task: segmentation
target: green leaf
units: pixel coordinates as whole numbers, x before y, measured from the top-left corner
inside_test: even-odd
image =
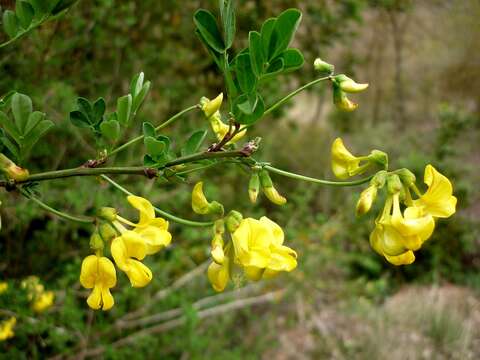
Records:
[[[55,15],[68,8],[78,1],[79,0],[60,0],[51,11],[52,15]]]
[[[250,94],[252,95],[247,95],[243,102],[239,102],[237,105],[238,107],[244,114],[249,115],[253,114],[255,110],[258,103],[259,98],[258,98],[257,94]]]
[[[277,19],[275,18],[271,18],[267,20],[266,20],[262,26],[261,31],[263,54],[265,59],[268,60],[270,59],[270,45],[272,37],[273,32],[274,32]]]
[[[91,120],[94,124],[98,124],[102,122],[106,109],[106,104],[104,98],[100,98],[95,101],[95,102],[93,106],[93,116]]]
[[[53,126],[54,128],[54,124],[52,121],[48,120],[43,120],[30,132],[28,136],[25,137],[24,144],[24,149],[25,153],[29,152],[38,141],[41,137],[43,137]]]
[[[144,143],[146,147],[147,153],[148,154],[154,157],[157,156],[164,154],[167,148],[165,142],[156,139],[152,137],[147,137],[144,139]]]
[[[70,112],[70,120],[73,125],[80,128],[90,128],[92,125],[87,117],[83,112],[77,110],[75,111]]]
[[[6,10],[3,14],[3,23],[4,29],[7,34],[10,38],[14,38],[16,35],[18,31],[18,24],[16,15],[13,11],[9,10]]]
[[[224,68],[224,62],[223,58],[219,52],[218,52],[210,46],[198,29],[194,31],[198,37],[204,45],[207,50],[209,54],[220,69]]]
[[[28,121],[29,117],[32,112],[32,102],[30,98],[26,95],[18,93],[15,93],[12,98],[11,106],[13,115],[15,120],[15,123],[18,129],[22,133],[24,133],[26,125]]]
[[[12,96],[17,92],[13,90],[11,90],[0,99],[0,110],[4,110],[6,108],[10,107],[11,103],[11,100]]]
[[[93,108],[91,102],[87,99],[81,97],[77,99],[77,104],[79,111],[83,113],[87,119],[89,124],[92,125],[94,124],[94,115]]]
[[[255,89],[256,85],[256,77],[253,72],[249,54],[243,54],[238,56],[236,62],[236,69],[237,79],[239,83],[240,88],[243,93],[250,93]]]
[[[208,45],[218,52],[223,53],[226,49],[226,48],[224,43],[215,18],[209,11],[203,9],[199,9],[194,15],[194,22],[197,28]]]
[[[266,76],[265,74],[264,79],[268,78],[273,77],[279,74],[284,70],[285,66],[283,58],[277,58],[277,59],[273,61],[267,69],[266,72]]]
[[[143,133],[144,137],[148,137],[149,136],[155,138],[156,138],[156,132],[155,128],[152,124],[148,122],[144,122],[142,128],[143,126]]]
[[[120,134],[120,126],[119,121],[113,120],[109,120],[111,121],[105,121],[100,124],[100,130],[103,136],[107,139],[113,142],[117,140],[119,138]]]
[[[273,59],[286,50],[291,42],[300,23],[302,17],[302,13],[297,9],[288,9],[278,16],[275,26],[275,30],[274,33],[276,37],[275,40],[275,49],[273,53],[270,58]]]
[[[45,118],[45,114],[41,112],[37,111],[31,113],[28,119],[28,121],[24,131],[24,136],[26,136]]]
[[[30,25],[33,19],[34,15],[34,10],[32,6],[32,5],[25,1],[21,0],[17,0],[16,5],[16,14],[21,26],[25,29],[27,29]]]
[[[208,131],[204,130],[200,130],[195,132],[189,137],[189,138],[181,150],[181,155],[184,156],[190,155],[196,153],[199,149],[204,141],[207,135]]]
[[[135,76],[132,80],[130,87],[130,91],[132,95],[133,99],[135,99],[143,88],[144,77],[144,73],[142,72],[141,72]]]
[[[132,114],[135,115],[140,107],[144,101],[149,91],[151,86],[151,83],[152,82],[148,81],[144,84],[143,84],[142,88],[138,94],[134,98],[132,104]]]
[[[12,137],[19,144],[20,140],[21,135],[14,122],[9,119],[5,113],[0,111],[0,124],[10,137]]]
[[[130,117],[132,106],[132,96],[133,95],[129,94],[128,95],[121,97],[117,100],[117,114],[118,120],[120,124],[124,125],[128,124]]]
[[[254,123],[260,119],[263,115],[265,111],[265,106],[264,101],[260,94],[256,94],[256,104],[254,104],[254,108],[253,113],[247,114],[244,112],[246,104],[250,102],[250,112],[252,108],[251,99],[245,94],[240,96],[234,101],[233,106],[233,111],[236,121],[244,125],[249,125]],[[242,105],[242,109],[238,107]]]
[[[288,49],[283,52],[280,57],[284,60],[284,72],[291,71],[293,71],[302,67],[304,63],[304,59],[303,54],[297,49],[295,49],[291,48],[293,49]]]
[[[221,15],[223,24],[224,32],[224,36],[226,49],[230,49],[233,43],[236,31],[235,3],[235,0],[221,0],[220,3]]]
[[[15,159],[16,161],[19,157],[19,147],[11,141],[5,136],[4,136],[0,138],[0,140],[3,144],[10,152],[16,159]]]
[[[151,156],[147,155],[145,155],[144,158],[144,166],[147,167],[154,167],[158,164],[157,163]]]
[[[249,32],[249,54],[252,68],[258,79],[263,73],[264,60],[262,42],[262,38],[260,33],[253,31]]]
[[[49,11],[49,4],[47,1],[43,0],[29,0],[29,2],[32,6],[34,9],[36,19],[37,18],[41,17],[41,16]]]

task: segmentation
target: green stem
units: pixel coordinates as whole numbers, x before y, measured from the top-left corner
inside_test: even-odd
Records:
[[[373,177],[372,176],[354,181],[344,182],[331,181],[313,178],[294,173],[289,172],[282,170],[276,168],[268,165],[263,168],[273,173],[294,179],[315,183],[329,186],[344,187],[356,186],[364,184],[369,182]]]
[[[189,107],[174,115],[170,118],[155,128],[156,132],[161,130],[172,123],[185,114],[196,109],[198,109],[198,105],[194,105],[194,106]],[[122,145],[113,150],[109,153],[109,156],[111,156],[121,151],[122,151],[131,145],[136,143],[144,139],[144,135],[141,135],[135,138],[134,138]]]
[[[325,77],[314,80],[297,89],[278,101],[267,109],[264,113],[264,116],[269,114],[282,105],[301,92],[305,90],[314,85],[323,81],[330,80],[332,76],[327,76],[329,77]]]
[[[46,204],[39,199],[30,195],[26,191],[22,190],[21,189],[22,194],[29,199],[33,201],[38,205],[45,210],[54,214],[62,218],[67,220],[85,224],[91,224],[95,222],[95,218],[89,218],[85,217],[85,218],[76,217],[55,209]]]
[[[168,219],[181,224],[194,227],[205,227],[212,226],[215,222],[198,222],[185,219],[176,216],[162,210],[154,206],[155,211],[160,215]],[[119,190],[126,194],[126,195],[133,196],[135,195],[129,191],[113,180],[105,175],[101,175],[101,177],[112,185]]]

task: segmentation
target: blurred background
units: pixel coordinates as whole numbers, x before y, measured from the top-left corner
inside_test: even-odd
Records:
[[[475,359],[480,358],[480,213],[478,184],[480,153],[480,3],[476,0],[344,0],[340,1],[316,0],[239,1],[236,49],[244,47],[250,29],[258,30],[264,20],[290,7],[298,7],[305,13],[294,44],[305,54],[305,67],[271,85],[267,104],[316,77],[312,64],[316,56],[336,65],[336,73],[345,73],[360,82],[370,82],[370,88],[353,99],[361,105],[355,113],[340,113],[332,106],[331,89],[322,83],[254,127],[248,136],[264,138],[257,158],[268,161],[280,168],[320,178],[333,178],[329,165],[329,144],[340,135],[354,153],[366,153],[375,147],[389,153],[393,168],[408,167],[422,180],[425,165],[430,163],[453,180],[459,211],[451,219],[438,221],[437,230],[410,267],[392,267],[370,249],[368,241],[375,214],[356,219],[354,211],[360,189],[330,189],[273,176],[276,185],[290,200],[282,209],[263,200],[254,207],[247,201],[248,176],[233,166],[215,169],[190,177],[186,183],[159,183],[118,175],[116,180],[169,212],[196,219],[190,208],[190,192],[195,181],[204,179],[210,197],[255,218],[266,214],[285,228],[288,245],[299,252],[299,269],[270,281],[251,284],[239,280],[222,295],[215,295],[206,278],[211,230],[172,225],[173,245],[147,260],[155,279],[144,289],[132,289],[122,274],[114,291],[116,306],[108,313],[90,311],[85,302],[86,291],[78,284],[81,260],[89,254],[88,241],[93,229],[54,218],[17,194],[0,192],[3,227],[0,234],[0,280],[8,281],[9,289],[0,295],[0,318],[16,315],[15,337],[0,343],[0,359],[56,358],[273,359]],[[0,52],[0,94],[13,89],[31,95],[35,108],[44,112],[58,125],[36,149],[28,167],[33,172],[75,167],[96,155],[90,136],[72,127],[67,116],[75,107],[75,97],[104,98],[112,109],[117,98],[127,92],[132,75],[143,70],[154,86],[127,137],[139,135],[143,120],[158,124],[177,112],[198,102],[201,96],[213,97],[224,89],[222,78],[195,35],[192,15],[200,6],[216,12],[217,1],[135,0],[82,0],[60,19],[47,24]],[[96,178],[42,182],[40,189],[46,202],[74,214],[88,214],[99,206],[114,206],[131,215],[124,196]],[[31,274],[39,277],[46,289],[55,291],[55,305],[40,313],[32,313],[20,282]],[[184,139],[195,129],[209,127],[200,113],[193,113],[163,131],[172,138]],[[141,165],[144,150],[141,145],[117,156],[117,164]],[[2,9],[13,7],[13,1],[0,1]]]

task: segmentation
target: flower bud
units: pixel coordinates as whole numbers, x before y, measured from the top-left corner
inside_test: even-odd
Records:
[[[368,155],[368,160],[381,166],[382,168],[387,169],[388,167],[388,155],[384,152],[377,150],[373,150],[369,156]]]
[[[224,244],[223,238],[222,234],[216,233],[215,234],[211,243],[211,255],[213,259],[217,264],[222,265],[224,261],[225,256],[223,248]]]
[[[225,224],[227,229],[230,233],[234,233],[238,227],[239,227],[242,220],[243,220],[243,216],[240,212],[233,210],[228,214],[228,215],[225,220]]]
[[[98,232],[96,232],[98,231],[94,232],[90,238],[90,248],[94,251],[99,251],[103,250],[104,247],[104,243],[102,238]]]
[[[352,79],[343,74],[341,74],[334,77],[334,82],[336,82],[339,86],[341,90],[347,93],[356,93],[361,92],[368,88],[369,84],[365,83],[361,84],[357,83]]]
[[[314,62],[314,68],[315,70],[320,72],[321,73],[333,74],[335,69],[334,65],[328,63],[319,58],[316,58]]]
[[[408,187],[410,188],[411,187],[415,184],[416,180],[416,176],[409,170],[405,168],[398,170],[395,173],[399,176],[401,181]]]
[[[334,82],[333,83],[333,100],[336,107],[341,110],[347,112],[351,112],[357,109],[359,105],[355,103],[348,99],[344,91],[342,91],[339,85]]]
[[[224,209],[222,205],[216,201],[208,202],[204,194],[203,189],[203,182],[198,182],[194,187],[192,194],[192,208],[195,213],[203,215],[210,214],[223,214]]]
[[[363,215],[369,212],[376,198],[378,190],[376,186],[371,185],[363,191],[362,192],[356,207],[356,215],[359,216]]]
[[[115,208],[107,207],[103,207],[97,212],[97,216],[102,219],[112,222],[116,220],[117,216],[117,211]]]
[[[29,171],[18,166],[16,164],[3,154],[0,153],[0,170],[5,174],[7,178],[18,181],[23,181],[28,179],[29,175]]]
[[[108,242],[112,240],[118,235],[116,230],[113,227],[113,226],[107,223],[103,223],[99,228],[99,233],[103,240]]]
[[[375,186],[379,189],[383,188],[385,185],[387,178],[388,173],[384,170],[383,170],[376,173],[370,182],[370,185]]]
[[[223,100],[223,93],[220,93],[214,100],[210,100],[206,98],[202,98],[201,102],[202,110],[207,118],[209,118],[215,114],[221,107]]]
[[[268,171],[264,170],[261,170],[259,176],[262,189],[266,197],[273,203],[277,205],[282,205],[286,204],[287,200],[286,198],[279,194],[275,187],[274,188],[273,183],[269,175]]]
[[[387,187],[388,193],[393,195],[399,193],[400,193],[401,190],[403,186],[398,175],[394,174],[393,175],[389,175],[387,179]]]
[[[252,203],[256,203],[258,197],[260,186],[260,179],[258,173],[259,172],[254,172],[251,177],[249,182],[249,186],[248,191],[250,200]]]

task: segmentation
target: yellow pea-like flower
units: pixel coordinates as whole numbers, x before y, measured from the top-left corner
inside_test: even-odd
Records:
[[[346,94],[340,87],[340,86],[334,83],[333,88],[333,101],[336,107],[341,110],[347,112],[351,112],[355,111],[358,107],[358,104],[354,102],[349,99],[348,98]]]
[[[152,271],[140,261],[147,255],[148,247],[144,239],[140,235],[133,231],[125,231],[122,235],[114,239],[111,245],[111,253],[118,268],[124,272],[128,277],[133,287],[144,287],[152,280]]]
[[[17,322],[15,317],[12,317],[0,323],[0,341],[4,341],[10,338],[14,337],[14,335],[15,335],[13,330]]]
[[[453,194],[453,187],[449,179],[439,172],[431,165],[426,165],[424,176],[424,181],[428,188],[426,192],[418,199],[413,201],[415,206],[419,207],[426,213],[439,218],[447,218],[454,214],[456,210],[457,198]]]
[[[397,266],[402,265],[407,265],[413,263],[415,259],[415,257],[412,250],[408,250],[405,246],[405,240],[393,227],[388,224],[382,224],[378,223],[370,236],[370,243],[372,247],[376,252],[385,257],[387,261]]]
[[[369,212],[375,200],[377,195],[378,189],[376,186],[372,185],[370,186],[364,190],[362,192],[356,206],[356,212],[357,216],[360,216],[365,214]]]
[[[230,126],[222,121],[221,118],[220,112],[216,112],[215,114],[208,118],[212,129],[216,136],[219,141],[222,140],[229,131],[232,130]],[[247,134],[247,130],[245,129],[234,136],[227,144],[233,144],[237,142],[243,138]]]
[[[331,164],[332,170],[335,176],[340,179],[346,179],[353,176],[357,175],[365,171],[368,164],[365,166],[360,166],[360,163],[364,157],[357,157],[352,154],[345,146],[341,138],[336,138],[332,144],[331,151]]]
[[[275,188],[267,170],[262,170],[259,174],[260,182],[263,192],[268,199],[273,203],[281,206],[287,204],[287,199],[279,193],[277,189]]]
[[[111,309],[115,303],[112,295],[109,290],[116,285],[116,273],[114,265],[108,258],[95,255],[90,255],[85,258],[82,263],[80,278],[80,282],[82,286],[88,289],[93,289],[87,300],[87,304],[93,309],[97,310],[101,308],[105,311]]]
[[[202,110],[207,118],[209,118],[219,111],[222,105],[223,101],[223,93],[220,93],[215,99],[211,100],[207,98],[203,98],[201,101],[202,105]]]
[[[54,292],[52,291],[46,291],[41,293],[37,296],[32,304],[32,308],[35,312],[39,313],[43,312],[52,306],[54,302],[55,296]]]
[[[284,239],[284,233],[280,226],[266,217],[263,217],[259,220],[249,218],[243,219],[239,226],[232,235],[235,255],[235,263],[243,267],[245,272],[246,277],[252,280],[258,280],[263,277],[271,277],[282,271],[291,271],[297,267],[297,255],[295,251],[288,247],[283,245]]]
[[[210,282],[214,290],[218,292],[222,292],[226,287],[229,281],[230,277],[230,259],[228,256],[224,256],[221,265],[214,261],[210,264],[207,271],[207,275]]]
[[[209,202],[206,197],[203,191],[203,182],[198,182],[194,187],[192,194],[192,203],[191,201],[192,208],[195,213],[203,215],[210,214],[223,214],[224,209],[222,205],[215,201]]]

